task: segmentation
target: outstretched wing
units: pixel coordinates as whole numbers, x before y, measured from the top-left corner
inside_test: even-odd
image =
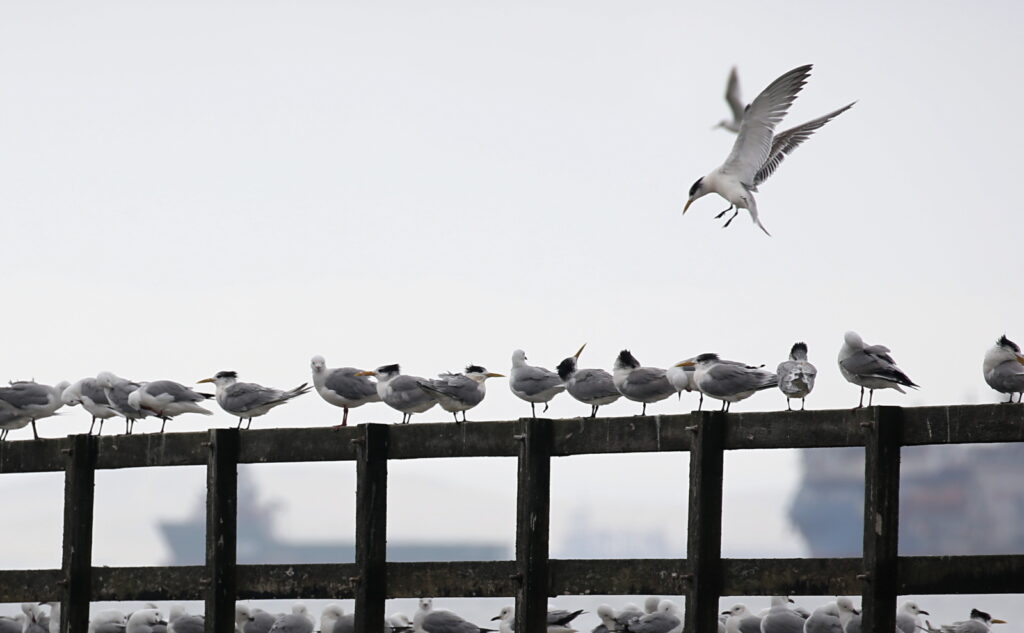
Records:
[[[755,176],[753,186],[758,186],[771,176],[788,154],[810,137],[813,133],[830,121],[853,106],[857,102],[853,102],[835,111],[782,132],[775,136],[772,141],[771,151],[767,160],[762,166]]]
[[[737,71],[736,67],[733,67],[729,75],[725,98],[732,112],[734,121],[738,126],[743,119],[745,107],[740,96],[740,90]]]

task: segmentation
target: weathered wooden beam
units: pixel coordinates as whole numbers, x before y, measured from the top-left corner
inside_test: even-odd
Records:
[[[691,427],[694,435],[690,452],[688,521],[687,526],[687,559],[690,572],[689,588],[686,592],[685,631],[694,633],[717,630],[718,603],[722,588],[721,547],[721,525],[724,455],[724,441],[728,414],[717,412],[701,412],[695,419],[695,425]]]
[[[388,598],[451,597],[505,597],[515,595],[519,585],[516,579],[517,565],[515,561],[462,561],[456,562],[404,563],[387,563],[388,585]]]
[[[900,557],[898,564],[899,580],[897,590],[900,595],[917,594],[930,595],[953,594],[995,594],[1024,593],[1024,555],[1011,555],[961,556],[928,556]]]
[[[63,539],[62,585],[63,589],[60,613],[60,630],[64,633],[84,633],[88,630],[91,589],[92,545],[94,506],[96,451],[96,438],[87,434],[69,437],[66,458]]]
[[[207,489],[206,518],[206,568],[203,581],[207,584],[205,594],[205,629],[207,633],[232,633],[234,629],[234,607],[237,593],[236,560],[237,530],[237,468],[240,444],[240,431],[236,429],[211,429],[208,434]]]
[[[861,593],[862,583],[857,577],[863,570],[862,558],[835,558],[831,559],[722,559],[723,584],[722,596],[781,595],[848,595]]]
[[[518,423],[507,422],[423,423],[391,426],[389,459],[409,459],[451,457],[513,457],[517,455],[517,448],[513,436],[517,433]]]
[[[64,572],[60,569],[50,569],[48,570],[0,570],[0,603],[16,603],[34,601],[61,601],[64,590]]]
[[[179,600],[204,600],[208,589],[196,580],[206,577],[205,566],[176,566],[174,567],[96,567],[92,568],[93,601],[144,601]]]
[[[387,541],[387,510],[389,426],[380,424],[367,424],[357,427],[362,433],[362,437],[354,439],[357,455],[356,523],[355,548],[356,563],[359,573],[356,585],[354,620],[356,633],[377,633],[384,628],[387,591],[386,545]]]
[[[543,633],[547,628],[546,619],[549,590],[550,465],[552,441],[552,422],[546,419],[524,418],[520,422],[518,472],[516,545],[517,582],[515,617],[515,630],[524,633]]]
[[[898,539],[900,460],[900,443],[902,416],[900,407],[873,407],[873,421],[864,423],[865,447],[865,479],[863,552],[864,562],[862,598],[862,625],[865,633],[889,632],[895,630],[895,617],[898,588]]]
[[[682,595],[689,589],[690,567],[685,559],[615,559],[563,560],[555,559],[550,561],[551,595]]]
[[[559,456],[585,454],[686,451],[690,449],[691,437],[686,428],[694,423],[692,415],[673,415],[620,418],[577,418],[552,421],[553,442],[552,455]]]

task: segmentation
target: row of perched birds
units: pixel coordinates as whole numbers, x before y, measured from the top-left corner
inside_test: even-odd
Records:
[[[796,605],[786,595],[771,598],[771,606],[754,615],[744,604],[737,604],[720,614],[718,633],[861,633],[861,614],[848,597],[840,597],[811,611]],[[293,604],[291,612],[274,614],[243,603],[235,604],[236,633],[354,633],[354,614],[346,614],[340,605],[328,604],[317,621],[302,602]],[[190,614],[180,605],[172,606],[167,620],[157,605],[147,604],[145,608],[130,613],[114,610],[98,612],[90,622],[89,633],[203,633],[204,616]],[[618,610],[606,604],[600,605],[595,612],[602,622],[591,633],[682,633],[683,621],[681,608],[672,601],[653,596],[646,599],[643,609],[631,603]],[[399,612],[386,617],[384,633],[480,633],[488,631],[514,632],[515,611],[511,605],[503,608],[490,620],[498,622],[498,629],[485,628],[468,621],[452,611],[434,608],[432,598],[422,598],[412,619]],[[1005,622],[977,609],[972,609],[969,619],[934,628],[927,619],[922,626],[920,615],[931,615],[910,600],[897,608],[895,633],[915,633],[919,630],[935,633],[986,633],[992,625]],[[22,604],[22,614],[12,617],[0,616],[0,633],[59,633],[60,605],[51,601],[49,614],[33,603]],[[547,613],[547,633],[574,633],[573,622],[584,610],[569,611],[558,609]]]
[[[118,416],[124,418],[126,434],[132,432],[135,421],[150,417],[161,420],[162,433],[168,420],[184,413],[212,414],[202,403],[211,398],[248,428],[253,419],[315,388],[325,401],[344,410],[341,426],[347,425],[349,409],[380,401],[401,412],[403,423],[437,405],[454,416],[456,422],[466,421],[466,412],[484,400],[486,379],[505,376],[471,364],[461,373],[442,373],[435,380],[402,374],[398,364],[380,366],[372,371],[349,367],[328,368],[322,355],[311,360],[313,387],[305,383],[288,391],[240,381],[235,371],[223,371],[198,383],[213,383],[216,394],[201,393],[171,380],[136,382],[106,372],[71,383],[64,382],[51,386],[29,381],[14,382],[0,389],[0,441],[9,431],[31,425],[37,439],[36,421],[54,415],[63,405],[80,405],[92,415],[91,434],[96,423]],[[643,415],[647,405],[687,391],[700,393],[699,411],[705,396],[722,401],[722,410],[763,390],[777,387],[787,398],[787,410],[793,398],[801,399],[801,408],[814,387],[818,369],[807,360],[807,344],[796,343],[774,372],[759,366],[723,359],[712,353],[700,354],[665,369],[642,366],[628,350],[620,351],[611,371],[577,366],[585,345],[552,370],[528,364],[523,350],[513,351],[509,385],[514,395],[529,403],[535,417],[537,404],[547,404],[563,390],[591,408],[591,417],[596,417],[599,408],[623,397],[641,403]],[[870,406],[874,390],[890,388],[905,394],[903,387],[918,387],[897,365],[886,346],[866,344],[856,332],[847,332],[837,358],[841,374],[860,389],[859,408],[868,389]],[[1003,335],[984,356],[983,377],[992,388],[1020,402],[1024,394],[1024,358],[1018,345]]]

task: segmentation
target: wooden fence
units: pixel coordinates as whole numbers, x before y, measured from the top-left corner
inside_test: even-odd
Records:
[[[756,413],[703,412],[673,416],[395,425],[367,424],[337,430],[326,428],[253,430],[213,429],[207,432],[94,437],[82,434],[62,439],[0,443],[0,473],[65,471],[63,559],[62,569],[0,571],[0,602],[61,600],[61,632],[86,633],[90,600],[205,600],[207,631],[232,632],[235,599],[355,599],[356,631],[378,633],[383,627],[385,598],[516,596],[516,631],[542,633],[549,595],[683,595],[686,632],[715,632],[720,595],[862,595],[864,631],[893,631],[897,594],[1024,593],[1024,555],[898,557],[899,464],[901,446],[1024,441],[1024,408],[1010,404],[913,408],[877,407],[856,410]],[[864,558],[724,559],[720,556],[724,450],[858,446],[865,448]],[[690,452],[687,557],[675,559],[553,560],[549,558],[550,458],[573,455],[640,452]],[[387,460],[485,456],[518,457],[516,556],[514,561],[399,563],[386,561]],[[237,463],[355,461],[357,465],[355,564],[239,565],[235,564]],[[173,567],[93,567],[91,557],[95,470],[205,464],[207,468],[206,565]]]

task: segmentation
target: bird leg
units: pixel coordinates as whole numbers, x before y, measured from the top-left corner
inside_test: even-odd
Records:
[[[102,435],[102,432],[104,423],[104,419],[101,418],[99,421],[100,425],[99,424],[99,429],[97,435]]]
[[[160,433],[163,434],[165,430],[165,428],[166,422],[168,418],[164,417],[161,417],[162,423]]]
[[[787,397],[787,411],[792,411],[790,404],[790,399],[791,398]]]
[[[247,430],[249,430],[251,426],[252,418],[253,417],[249,417],[247,422],[246,429]]]
[[[728,208],[714,216],[714,219],[721,219],[723,216],[734,208],[734,205],[730,205]]]
[[[33,418],[31,421],[34,437],[35,439],[39,439],[39,437],[37,433],[36,424],[36,420]]]
[[[97,418],[93,416],[88,434],[92,436],[93,429]]]
[[[597,405],[592,405],[592,413],[591,418],[596,418],[596,416],[599,406]]]
[[[455,423],[459,423],[458,414],[457,412],[453,412],[453,415]]]
[[[805,410],[805,397],[801,399],[801,411]]]
[[[544,407],[542,411],[542,413],[546,413],[549,407],[549,401],[548,401],[544,403]]]
[[[874,389],[869,389],[869,407],[873,405],[873,393]]]
[[[698,408],[698,412],[702,410],[703,399],[704,400],[703,394],[701,391],[700,396]]]
[[[535,420],[536,419],[535,404],[536,403],[531,402],[531,410],[532,416]]]
[[[646,402],[645,402],[643,403],[642,404],[642,412],[641,416],[645,416],[646,414]]]
[[[863,408],[863,403],[864,387],[861,387],[860,394],[860,400],[858,406],[855,408]]]
[[[331,427],[334,429],[339,429],[347,426],[347,421],[349,409],[347,407],[343,407],[344,412],[343,417],[341,424]]]
[[[241,416],[238,421],[238,424],[236,428],[239,430],[241,429],[243,421],[243,419]]]
[[[737,217],[739,210],[740,209],[736,208],[735,209],[732,216],[726,221],[722,228],[727,228],[736,217]]]

